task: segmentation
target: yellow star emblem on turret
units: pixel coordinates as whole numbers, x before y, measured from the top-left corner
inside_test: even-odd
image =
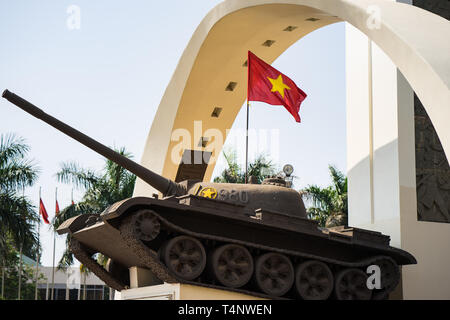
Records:
[[[211,187],[207,187],[207,188],[202,189],[199,194],[200,196],[212,199],[215,199],[217,195],[217,191],[216,189]]]
[[[279,92],[283,99],[284,99],[284,91],[285,89],[290,90],[291,88],[284,83],[283,82],[282,75],[280,74],[277,79],[273,79],[269,77],[267,77],[270,82],[271,82],[272,86],[271,92]]]

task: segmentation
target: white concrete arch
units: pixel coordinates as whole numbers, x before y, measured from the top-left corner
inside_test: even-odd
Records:
[[[198,26],[184,52],[161,101],[150,130],[141,163],[147,167],[171,179],[175,178],[178,163],[170,161],[172,149],[177,143],[170,141],[172,131],[178,128],[187,128],[193,135],[193,121],[202,120],[203,132],[211,128],[217,128],[223,132],[232,126],[235,118],[246,97],[246,85],[247,69],[243,66],[248,48],[269,63],[273,62],[278,56],[304,35],[324,26],[339,21],[347,21],[367,35],[372,40],[389,56],[408,81],[423,103],[434,125],[448,158],[450,158],[450,131],[447,126],[450,116],[450,61],[447,56],[450,51],[450,25],[447,20],[416,7],[386,0],[287,0],[280,1],[268,0],[227,0],[212,9]],[[379,28],[369,28],[368,23],[370,8],[379,8]],[[134,195],[150,195],[154,190],[138,179]],[[210,117],[214,107],[222,107],[223,111],[218,119]],[[224,89],[230,81],[237,82],[236,89],[231,92]],[[260,46],[268,38],[277,42],[271,47]],[[205,180],[209,180],[214,168],[214,163],[206,171]],[[282,31],[289,26],[297,26],[292,32]],[[319,18],[310,22],[309,18]]]

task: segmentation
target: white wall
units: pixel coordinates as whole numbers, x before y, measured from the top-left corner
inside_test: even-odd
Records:
[[[349,225],[379,231],[391,236],[391,245],[408,251],[416,257],[418,264],[402,267],[403,299],[450,299],[450,253],[447,248],[450,241],[450,224],[417,221],[417,208],[415,172],[415,147],[413,91],[406,80],[386,54],[357,29],[347,23],[346,28],[347,123],[347,168],[349,180]]]
[[[377,45],[369,41],[367,37],[357,29],[347,23],[346,28],[346,66],[347,88],[347,168],[349,180],[349,225],[380,231],[391,236],[391,245],[401,248],[400,227],[400,186],[398,142],[398,131],[402,124],[399,120],[398,110],[400,105],[404,105],[413,119],[413,92],[403,77],[392,62]],[[414,157],[414,139],[404,150]],[[410,168],[408,175],[414,177],[415,173],[414,168]],[[401,87],[402,92],[401,101],[397,94]]]

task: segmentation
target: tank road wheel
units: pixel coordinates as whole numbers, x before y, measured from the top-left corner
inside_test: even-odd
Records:
[[[212,263],[212,271],[216,279],[222,284],[227,287],[236,288],[242,287],[244,285],[250,280],[253,273],[254,266],[253,263],[253,259],[249,251],[243,246],[232,244],[227,244],[215,249],[211,259]]]
[[[386,258],[384,259],[380,259],[376,261],[372,264],[378,265],[380,267],[381,277],[380,276],[381,284],[381,289],[387,290],[391,290],[395,288],[398,284],[400,276],[399,268],[395,261],[391,259]]]
[[[255,279],[258,286],[265,293],[272,296],[281,296],[287,293],[294,283],[294,269],[290,260],[284,255],[276,253],[267,253],[257,258],[255,266]]]
[[[336,277],[335,285],[335,289],[336,297],[340,300],[371,300],[372,291],[368,288],[366,283],[368,276],[366,273],[361,270],[354,268],[348,268],[339,272]]]
[[[162,253],[163,259],[168,269],[178,277],[185,280],[192,280],[198,277],[204,270],[206,263],[206,255],[205,250],[201,242],[194,238],[187,236],[179,236],[172,239],[167,242]]]
[[[135,234],[140,240],[145,241],[150,241],[154,239],[159,235],[160,229],[160,223],[153,211],[146,209],[142,210],[138,210],[131,218],[131,222],[133,226]]]
[[[329,297],[333,290],[334,284],[334,277],[329,267],[325,263],[315,260],[311,260],[301,263],[296,270],[296,282],[295,282],[297,291],[302,298],[306,300],[325,300]]]
[[[393,259],[389,258],[381,258],[376,260],[373,264],[379,266],[381,275],[380,276],[381,286],[381,290],[374,290],[372,298],[374,300],[381,300],[388,299],[389,295],[397,286],[399,282],[400,277],[400,273],[399,268],[397,264]]]

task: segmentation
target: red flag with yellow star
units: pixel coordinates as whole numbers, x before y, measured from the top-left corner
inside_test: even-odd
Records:
[[[258,101],[265,102],[272,105],[282,105],[290,112],[297,122],[300,122],[299,110],[301,104],[306,97],[306,93],[296,86],[296,84],[289,78],[256,56],[252,52],[248,51],[248,101]]]

